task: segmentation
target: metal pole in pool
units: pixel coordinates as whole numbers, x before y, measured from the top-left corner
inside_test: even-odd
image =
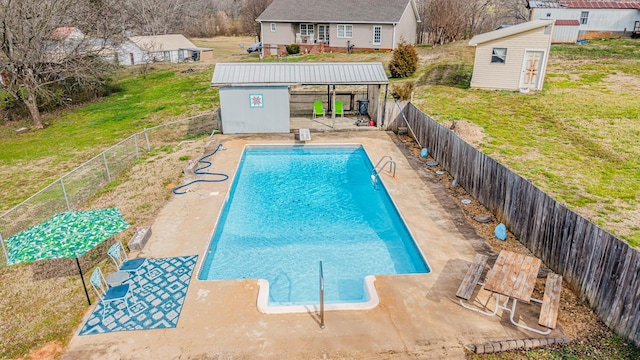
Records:
[[[322,262],[321,260],[319,264],[320,266],[319,276],[320,286],[320,328],[323,329],[325,328],[324,319],[324,284],[323,271]]]

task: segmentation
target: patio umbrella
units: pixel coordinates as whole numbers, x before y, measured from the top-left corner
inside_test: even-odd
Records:
[[[31,227],[6,239],[7,265],[46,259],[75,258],[82,281],[89,305],[91,304],[78,257],[80,257],[100,243],[126,229],[129,225],[122,216],[117,208],[108,208],[83,211],[69,211],[57,214],[48,220]]]

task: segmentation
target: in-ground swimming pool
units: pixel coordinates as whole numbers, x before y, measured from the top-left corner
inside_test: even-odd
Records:
[[[207,252],[204,264],[199,274],[200,280],[218,280],[252,278],[264,279],[269,282],[269,306],[317,304],[319,300],[319,261],[323,263],[326,303],[366,302],[369,296],[363,283],[366,275],[426,273],[430,270],[382,183],[374,189],[371,178],[373,166],[362,146],[306,146],[246,146],[228,197]]]

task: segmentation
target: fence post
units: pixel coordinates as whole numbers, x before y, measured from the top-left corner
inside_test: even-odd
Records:
[[[0,244],[2,244],[2,248],[5,256],[6,263],[8,264],[8,253],[3,239],[1,233],[0,235]]]
[[[67,208],[67,210],[71,210],[68,198],[64,184],[63,179],[64,178],[60,178],[60,181],[63,193]]]
[[[137,139],[137,134],[138,133],[134,134],[134,140],[136,155],[136,159],[139,159],[139,151]]]
[[[107,179],[109,183],[111,180],[110,172],[109,170],[108,163],[106,157],[106,152],[104,152],[102,153],[103,157],[103,160],[107,174]]]
[[[143,130],[143,134],[144,133],[147,146],[147,151],[150,151],[150,144],[147,132],[147,130],[145,127]]]

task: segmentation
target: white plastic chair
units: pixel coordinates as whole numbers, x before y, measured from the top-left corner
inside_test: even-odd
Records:
[[[117,242],[111,246],[107,252],[109,256],[114,262],[118,271],[124,271],[137,274],[138,270],[142,268],[145,263],[147,259],[143,258],[129,259],[122,242]]]
[[[101,315],[103,320],[108,305],[115,301],[123,301],[126,307],[126,308],[130,318],[131,314],[127,298],[130,293],[130,284],[122,284],[117,286],[109,287],[106,282],[102,272],[98,266],[92,274],[90,280],[92,287],[97,294],[103,304]]]

